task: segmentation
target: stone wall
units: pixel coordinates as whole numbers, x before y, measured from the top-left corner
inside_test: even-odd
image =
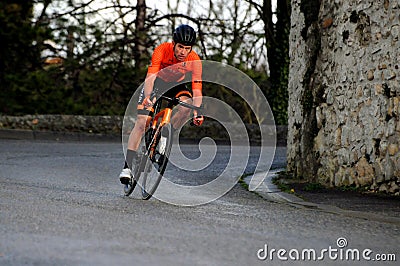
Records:
[[[400,0],[292,0],[292,26],[290,36],[290,55],[291,61],[289,83],[288,169],[296,176],[323,183],[330,186],[354,185],[359,186],[368,186],[373,189],[398,194],[400,181],[400,11]]]
[[[86,133],[115,134],[121,135],[121,128],[123,117],[119,116],[87,116],[65,115],[35,115],[13,116],[0,116],[0,129],[4,128],[5,129],[32,130],[42,131],[65,132],[82,132]]]
[[[99,135],[106,136],[112,136],[117,137],[122,135],[123,116],[91,116],[69,115],[38,115],[8,116],[0,115],[0,130],[7,130],[7,137],[11,134],[8,130],[22,130],[40,133],[82,133],[86,139],[92,135],[99,137]],[[217,122],[206,119],[203,125],[200,127],[185,126],[180,133],[180,137],[186,141],[193,140],[198,140],[204,137],[212,137],[215,141],[225,143],[229,142],[229,136],[226,130]],[[266,141],[268,143],[276,139],[276,144],[281,146],[286,144],[287,130],[287,126],[276,126],[276,128],[264,129],[271,134],[267,136],[272,138]],[[257,125],[251,124],[246,125],[249,140],[251,144],[257,145],[261,143],[261,138],[260,129]],[[48,136],[52,136],[52,134],[43,134],[44,138]],[[231,129],[235,129],[235,125],[232,125]],[[53,134],[57,138],[60,134]],[[67,134],[69,139],[71,134]]]

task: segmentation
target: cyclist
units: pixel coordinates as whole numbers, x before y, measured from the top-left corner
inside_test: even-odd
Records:
[[[151,97],[153,91],[171,97],[177,97],[182,101],[189,102],[196,106],[200,107],[202,100],[202,82],[201,78],[202,72],[202,66],[199,55],[191,49],[196,41],[196,34],[194,30],[191,26],[183,24],[176,28],[173,34],[173,41],[164,43],[155,48],[143,87],[139,96],[137,120],[133,129],[130,134],[128,142],[128,147],[124,167],[119,177],[121,183],[127,185],[132,177],[132,169],[138,158],[137,151],[144,133],[148,116],[152,115],[152,107],[156,100]],[[178,110],[171,119],[171,123],[174,129],[180,128],[187,120],[190,114],[190,109],[179,105]],[[193,123],[199,127],[203,122],[203,116],[198,116],[196,109],[193,112]],[[191,90],[186,87],[183,82],[187,73],[192,73],[192,86]]]

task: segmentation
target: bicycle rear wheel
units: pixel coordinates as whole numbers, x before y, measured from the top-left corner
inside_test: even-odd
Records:
[[[146,151],[146,149],[143,145],[139,152],[138,159],[134,165],[132,171],[133,177],[127,185],[125,185],[124,190],[125,196],[129,196],[133,191],[136,186],[138,181],[140,177],[143,172],[144,167],[147,161],[147,156],[145,155]]]
[[[156,190],[165,171],[170,153],[172,145],[172,133],[170,124],[166,124],[166,125],[159,127],[155,133],[150,143],[148,148],[148,152],[147,161],[144,169],[142,185],[142,198],[146,200],[150,199]]]
[[[133,177],[126,186],[125,184],[124,190],[125,196],[129,196],[133,191],[134,190],[142,172],[143,172],[144,166],[147,160],[146,161],[146,157],[143,153],[139,155],[139,160],[138,158],[137,162],[133,168]]]

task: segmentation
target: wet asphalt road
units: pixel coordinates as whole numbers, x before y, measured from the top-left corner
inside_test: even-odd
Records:
[[[137,265],[145,263],[149,265],[282,265],[311,265],[306,252],[305,259],[301,259],[302,250],[316,249],[316,259],[320,258],[319,265],[397,265],[393,262],[355,261],[347,261],[344,255],[348,249],[371,250],[367,257],[374,259],[376,254],[396,254],[399,261],[400,228],[396,225],[341,216],[304,208],[269,202],[239,185],[222,197],[210,203],[194,207],[184,207],[168,204],[155,199],[145,201],[132,197],[124,197],[117,177],[121,169],[123,158],[121,143],[89,142],[60,142],[0,140],[0,265]],[[225,159],[218,155],[214,165],[201,173],[186,176],[191,180],[197,176],[199,180],[209,180],[219,173]],[[278,168],[284,165],[285,148],[278,148],[273,168]],[[276,251],[264,260],[259,260],[257,254],[261,257],[265,256],[264,246],[268,245],[268,254],[274,249],[283,249],[280,260]],[[347,239],[347,246],[339,249],[337,241],[341,237]],[[257,156],[253,154],[246,172],[250,172]],[[172,169],[179,180],[185,179],[181,171]],[[184,146],[187,153],[196,153],[196,147]],[[289,250],[293,258],[297,249],[301,256],[295,261],[289,257]],[[322,251],[331,249],[331,254]]]

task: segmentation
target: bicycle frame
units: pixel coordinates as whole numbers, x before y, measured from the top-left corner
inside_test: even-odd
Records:
[[[155,129],[157,125],[159,119],[162,118],[160,124],[162,126],[170,122],[172,114],[172,110],[170,107],[166,107],[166,108],[160,111],[155,115],[153,120],[152,123],[152,128]]]
[[[201,107],[197,107],[191,104],[182,101],[177,98],[172,98],[161,95],[159,99],[164,99],[168,101],[169,103],[167,107],[155,114],[154,118],[153,119],[151,127],[154,129],[156,129],[159,120],[161,117],[161,121],[159,125],[159,126],[163,126],[168,123],[170,122],[172,115],[172,106],[180,104],[185,107],[195,110],[199,110],[203,109]]]
[[[161,95],[160,95],[154,108],[156,113],[148,120],[149,124],[146,123],[146,131],[144,135],[145,144],[142,149],[143,153],[140,156],[139,163],[136,164],[134,172],[135,179],[129,186],[128,184],[125,190],[125,195],[129,196],[135,187],[139,177],[143,174],[142,198],[148,200],[157,188],[167,164],[170,150],[171,150],[172,140],[168,137],[169,141],[166,145],[168,148],[162,153],[157,153],[157,148],[161,136],[161,132],[164,126],[169,126],[173,111],[173,106],[181,104],[179,105],[195,110],[201,110],[201,107],[197,107],[191,104],[181,101],[177,98],[171,98]],[[155,162],[158,163],[160,168],[158,168],[158,176],[149,178],[148,174],[151,173],[147,169],[151,170],[151,164]],[[168,102],[166,107],[161,109],[162,98]],[[148,180],[152,180],[153,182],[150,181],[151,186],[146,183]],[[165,158],[161,159],[160,158],[165,155]],[[149,185],[149,190],[145,187]],[[171,135],[171,132],[167,133]]]

